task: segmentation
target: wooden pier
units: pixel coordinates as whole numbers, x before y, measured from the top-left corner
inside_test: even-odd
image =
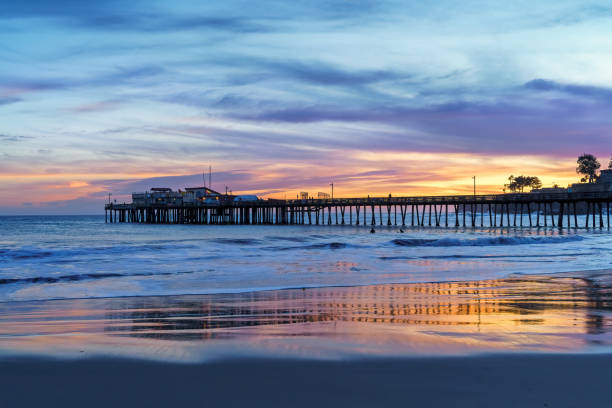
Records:
[[[349,198],[327,199],[235,201],[221,198],[213,203],[201,202],[178,205],[161,204],[157,205],[105,204],[105,222],[167,224],[284,225],[376,225],[426,227],[545,227],[568,228],[610,228],[610,204],[612,200],[612,192],[591,192],[587,193],[560,193],[550,194],[522,193],[518,194],[402,197]]]

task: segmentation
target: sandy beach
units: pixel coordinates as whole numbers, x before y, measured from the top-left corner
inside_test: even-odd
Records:
[[[78,360],[12,360],[0,362],[0,388],[4,407],[48,406],[53,407],[169,407],[211,406],[218,407],[269,406],[280,407],[344,406],[351,407],[407,406],[412,407],[604,407],[612,406],[612,396],[609,391],[611,355],[494,355],[477,357],[390,359],[373,359],[352,361],[272,360],[234,360],[204,364],[182,364],[110,359]]]
[[[121,401],[122,406],[163,406],[207,403],[211,406],[242,406],[254,401],[274,406],[388,406],[403,404],[410,406],[554,407],[609,406],[612,398],[607,391],[612,353],[609,270],[574,274],[518,276],[502,280],[303,289],[227,294],[12,302],[0,303],[0,389],[8,407],[31,406],[52,402],[54,406],[111,406]]]

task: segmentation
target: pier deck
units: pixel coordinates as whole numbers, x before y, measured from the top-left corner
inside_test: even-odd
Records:
[[[610,204],[612,200],[612,192],[590,192],[586,193],[531,193],[482,195],[347,198],[238,201],[222,198],[212,203],[206,202],[186,203],[179,205],[157,204],[143,205],[110,203],[105,205],[105,218],[107,222],[152,223],[159,224],[207,224],[328,225],[334,224],[355,225],[380,225],[454,227],[545,227],[549,226],[561,228],[610,228]]]

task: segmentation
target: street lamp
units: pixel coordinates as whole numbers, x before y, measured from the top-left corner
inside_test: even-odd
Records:
[[[474,196],[476,196],[476,176],[472,176],[472,177],[474,181],[474,182],[473,186]]]
[[[330,183],[331,189],[331,198],[333,201],[334,193],[333,195],[334,184],[332,183]]]

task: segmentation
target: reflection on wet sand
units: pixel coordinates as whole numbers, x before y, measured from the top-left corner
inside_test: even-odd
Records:
[[[287,290],[233,294],[74,300],[0,304],[0,350],[41,353],[122,353],[184,359],[210,357],[219,352],[232,354],[256,352],[331,357],[344,355],[457,353],[495,351],[590,351],[612,346],[612,288],[601,280],[563,276],[533,276],[510,279],[473,282],[386,285]]]

